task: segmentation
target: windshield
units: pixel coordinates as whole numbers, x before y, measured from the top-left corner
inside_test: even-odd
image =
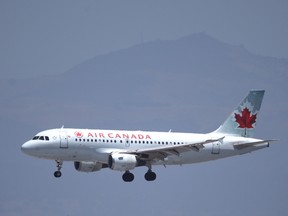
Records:
[[[36,136],[31,139],[33,140],[42,140],[49,141],[49,137],[47,136]]]

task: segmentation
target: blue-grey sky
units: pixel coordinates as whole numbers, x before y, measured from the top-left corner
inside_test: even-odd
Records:
[[[157,0],[137,1],[133,0],[115,1],[74,0],[54,1],[41,1],[33,0],[21,1],[1,0],[0,5],[0,60],[0,72],[2,78],[33,76],[41,74],[54,74],[61,73],[84,61],[97,55],[128,47],[135,44],[156,39],[177,39],[186,35],[204,31],[210,35],[224,42],[237,45],[241,44],[254,53],[269,56],[288,58],[288,45],[287,41],[288,35],[288,2],[284,0],[244,0],[238,1],[232,0],[197,0],[191,1]]]
[[[201,0],[197,1],[125,1],[64,0],[60,1],[25,1],[1,0],[0,5],[0,148],[0,216],[71,215],[116,215],[189,216],[193,214],[201,216],[236,216],[251,215],[255,216],[288,215],[286,204],[288,199],[287,146],[288,103],[286,99],[288,90],[288,54],[287,1],[274,0],[264,1]],[[21,152],[20,146],[40,131],[61,126],[80,128],[123,129],[196,132],[209,132],[216,129],[251,88],[262,88],[266,91],[255,136],[264,139],[281,139],[269,148],[249,154],[211,162],[182,166],[152,167],[157,174],[157,182],[146,182],[143,177],[147,169],[143,167],[133,170],[135,181],[127,185],[121,180],[122,173],[106,169],[90,174],[76,172],[72,163],[65,162],[62,170],[64,175],[59,179],[54,178],[53,173],[56,169],[56,162],[29,157]],[[257,54],[287,59],[265,58],[251,53]],[[157,41],[136,46],[132,45],[153,40]],[[65,73],[58,76],[42,77],[47,75]],[[19,77],[28,79],[4,79]],[[130,47],[131,49],[109,52]],[[94,56],[109,53],[104,56]]]

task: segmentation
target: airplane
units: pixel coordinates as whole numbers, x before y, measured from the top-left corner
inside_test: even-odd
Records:
[[[115,130],[106,130],[62,128],[46,130],[37,134],[30,140],[26,142],[21,146],[21,150],[26,154],[36,157],[46,159],[55,160],[57,165],[57,171],[54,172],[54,176],[58,178],[62,176],[61,169],[64,161],[72,161],[76,170],[82,172],[94,172],[99,171],[104,168],[109,168],[112,170],[124,172],[122,179],[126,182],[132,182],[135,176],[130,171],[137,167],[145,166],[149,169],[144,176],[147,181],[154,181],[156,178],[156,173],[152,171],[152,166],[157,165],[180,165],[189,164],[213,160],[249,153],[253,151],[269,147],[270,142],[277,141],[273,139],[265,140],[253,138],[253,134],[264,94],[265,90],[251,90],[236,109],[232,112],[220,127],[212,132],[203,134],[193,133],[165,132],[139,131]]]

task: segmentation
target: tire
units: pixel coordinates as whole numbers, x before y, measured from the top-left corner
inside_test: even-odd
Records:
[[[54,177],[57,178],[61,177],[62,173],[59,171],[55,171],[54,173]]]

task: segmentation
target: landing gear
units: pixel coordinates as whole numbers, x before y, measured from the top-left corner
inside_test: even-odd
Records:
[[[122,176],[123,181],[128,182],[132,182],[134,180],[134,176],[130,171],[126,171]],[[144,175],[146,181],[154,181],[156,178],[156,174],[157,173],[153,172],[150,168],[145,175],[145,177]]]
[[[134,175],[128,171],[126,171],[122,176],[123,181],[128,182],[132,182],[134,179]]]
[[[54,173],[54,177],[58,178],[61,177],[62,174],[61,171],[55,171]]]
[[[63,163],[62,161],[56,160],[57,166],[57,168],[58,170],[54,172],[54,177],[58,178],[61,177],[62,174],[60,170],[61,170]]]
[[[150,181],[154,181],[156,178],[156,174],[157,173],[153,172],[150,168],[145,175],[144,178],[145,176],[145,180]]]

